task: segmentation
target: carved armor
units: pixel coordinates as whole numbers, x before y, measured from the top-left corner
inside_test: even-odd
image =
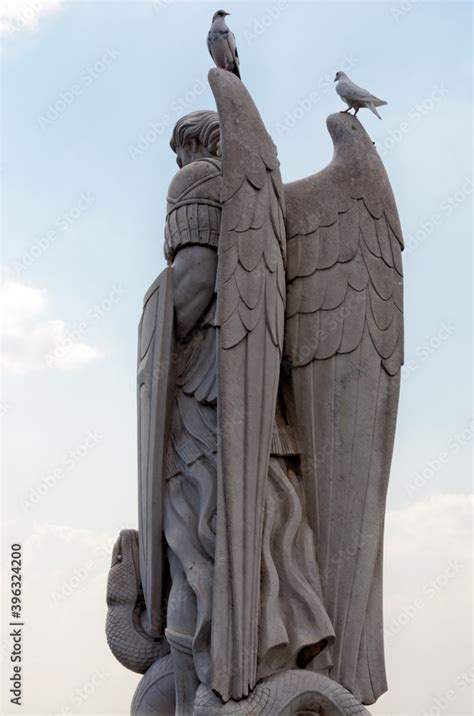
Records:
[[[221,162],[217,159],[202,159],[188,165],[177,173],[171,183],[167,199],[167,214],[165,230],[165,256],[171,263],[177,251],[183,246],[192,244],[204,245],[217,249],[219,238],[221,218],[221,207],[220,198],[222,187],[222,171]]]

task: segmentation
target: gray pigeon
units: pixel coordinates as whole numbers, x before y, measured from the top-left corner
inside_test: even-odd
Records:
[[[347,113],[352,107],[355,111],[355,116],[361,107],[369,108],[380,120],[381,117],[375,108],[387,104],[387,102],[376,97],[366,90],[353,83],[343,71],[337,71],[334,82],[337,82],[336,91],[341,98],[348,106]]]
[[[217,67],[226,70],[230,71],[240,78],[240,63],[234,35],[226,24],[225,17],[230,14],[223,10],[219,10],[214,14],[210,30],[208,34],[207,43],[210,54]]]

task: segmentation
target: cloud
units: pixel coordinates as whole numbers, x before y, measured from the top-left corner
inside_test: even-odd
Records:
[[[42,17],[60,9],[63,0],[2,0],[0,11],[0,37],[11,36],[22,30],[34,31],[38,29],[39,22]]]
[[[439,553],[433,554],[433,539],[442,542],[444,552],[463,550],[469,543],[468,539],[473,509],[473,495],[455,494],[434,496],[424,502],[418,502],[403,510],[389,512],[387,519],[387,526],[391,539],[387,546],[386,553],[387,558],[400,559],[408,559],[414,548],[424,552],[424,563],[438,559]],[[467,557],[468,553],[462,551],[462,557]]]
[[[50,368],[65,372],[79,370],[103,357],[100,350],[84,342],[83,337],[84,329],[75,331],[68,328],[64,321],[57,319],[46,319],[44,315],[48,308],[48,296],[45,290],[35,288],[14,280],[7,280],[0,287],[0,305],[2,316],[2,323],[0,332],[2,341],[0,359],[2,366],[11,373],[24,375],[40,369]]]
[[[404,509],[387,513],[384,564],[384,612],[387,667],[389,690],[370,711],[375,715],[412,716],[449,716],[472,713],[471,694],[472,678],[470,650],[472,550],[472,525],[474,496],[464,494],[442,494],[416,503]]]
[[[106,595],[106,581],[111,559],[112,547],[118,535],[109,524],[110,532],[102,532],[57,525],[44,524],[35,526],[34,532],[23,543],[23,562],[24,586],[22,600],[25,621],[23,645],[24,676],[25,680],[23,707],[27,714],[102,714],[127,715],[131,701],[139,676],[123,668],[112,656],[105,639]],[[7,656],[12,646],[6,631],[1,648]],[[13,713],[14,707],[7,708],[6,693],[3,713]],[[11,535],[18,534],[18,525],[11,525]]]
[[[471,713],[469,689],[470,670],[470,527],[474,504],[472,495],[439,495],[403,510],[387,512],[385,563],[385,620],[387,664],[389,691],[370,711],[376,716],[448,716]],[[119,665],[108,650],[104,633],[106,581],[112,546],[119,530],[110,517],[102,532],[52,525],[37,525],[29,538],[24,541],[24,571],[26,576],[24,602],[28,633],[25,643],[25,664],[29,666],[24,708],[39,713],[126,714],[139,677]],[[17,524],[6,526],[5,534],[18,534]],[[44,688],[51,680],[54,674],[54,688]]]

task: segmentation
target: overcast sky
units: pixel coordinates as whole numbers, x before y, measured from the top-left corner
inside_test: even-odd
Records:
[[[25,544],[25,713],[127,714],[137,677],[119,666],[108,652],[103,635],[105,584],[111,546],[120,529],[137,525],[135,368],[137,328],[144,292],[164,266],[162,244],[166,191],[177,165],[167,143],[175,120],[188,111],[215,107],[206,79],[211,62],[204,42],[215,4],[161,0],[154,2],[101,2],[50,0],[3,1],[0,16],[2,79],[3,278],[0,293],[3,311],[3,557],[12,541]],[[278,147],[285,182],[319,171],[331,158],[332,148],[325,126],[326,115],[343,108],[331,82],[341,68],[355,81],[388,101],[380,120],[365,110],[358,115],[379,149],[393,185],[405,234],[406,361],[388,506],[385,566],[385,600],[389,691],[372,710],[374,714],[471,714],[470,627],[470,560],[472,407],[471,402],[471,242],[472,174],[471,117],[472,5],[467,2],[237,2],[224,5],[239,45],[243,77]],[[9,713],[7,694],[2,712]]]

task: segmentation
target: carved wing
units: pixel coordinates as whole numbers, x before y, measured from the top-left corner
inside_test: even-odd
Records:
[[[283,343],[285,288],[284,259],[285,241],[283,192],[276,149],[249,94],[242,83],[229,72],[215,69],[209,73],[209,81],[216,99],[221,125],[223,172],[223,203],[217,281],[219,450],[216,543],[212,637],[212,688],[226,700],[243,698],[255,684],[257,666],[260,568],[264,499]]]
[[[336,149],[331,164],[317,175],[285,186],[287,209],[287,293],[285,355],[291,369],[309,517],[315,532],[317,552],[326,607],[336,633],[332,676],[368,704],[386,689],[383,655],[381,583],[384,511],[395,430],[401,365],[403,360],[402,235],[392,190],[378,153],[359,121],[350,115],[338,114],[328,117],[328,127]]]

